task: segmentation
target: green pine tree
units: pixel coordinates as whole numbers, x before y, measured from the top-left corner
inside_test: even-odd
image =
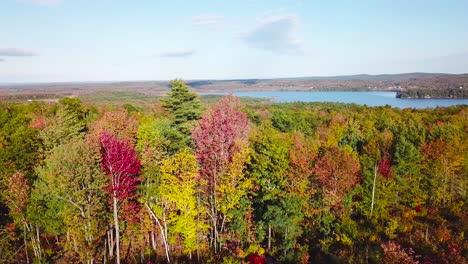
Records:
[[[181,80],[176,79],[170,82],[172,88],[168,93],[166,97],[161,99],[162,106],[173,115],[175,125],[176,125],[181,132],[188,135],[190,132],[191,125],[193,124],[193,121],[198,120],[201,116],[202,111],[199,96],[195,93],[189,90],[189,86],[188,86]]]

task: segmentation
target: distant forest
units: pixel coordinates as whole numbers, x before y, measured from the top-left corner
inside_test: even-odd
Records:
[[[0,102],[0,263],[237,263],[261,264],[272,263],[467,263],[468,245],[464,234],[468,221],[467,194],[468,159],[468,106],[415,110],[328,103],[303,103],[275,104],[258,101],[242,102],[234,96],[214,97],[204,101],[182,81],[174,80],[166,97],[141,105],[127,104],[109,105],[102,99],[99,104],[82,102],[78,97],[65,97],[55,102]]]
[[[415,95],[419,93],[430,93],[433,98],[468,98],[467,92],[468,86],[468,74],[411,73],[403,74],[361,75],[318,77],[285,78],[271,79],[249,79],[227,80],[188,80],[187,84],[199,93],[257,91],[388,91],[401,92],[403,98],[408,93]],[[73,97],[77,96],[82,97],[98,96],[104,93],[132,93],[148,97],[163,96],[171,87],[168,81],[129,81],[125,82],[94,82],[23,84],[0,84],[0,100],[7,101],[22,101],[38,99],[54,99],[66,96]]]
[[[399,92],[397,94],[397,98],[417,98],[421,99],[426,98],[468,98],[468,89],[465,89],[461,87],[460,88],[448,89],[430,89],[422,90],[418,89],[410,90]]]

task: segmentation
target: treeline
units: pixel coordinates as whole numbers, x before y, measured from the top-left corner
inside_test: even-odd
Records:
[[[396,97],[399,98],[416,98],[420,99],[427,98],[468,98],[468,90],[463,88],[451,88],[447,89],[408,89],[404,91],[398,91]]]
[[[322,103],[266,104],[260,103],[243,105],[232,95],[211,104],[202,104],[197,96],[182,81],[174,80],[170,93],[149,111],[141,112],[135,107],[98,109],[77,99],[63,98],[58,103],[0,104],[0,262],[11,263],[466,263],[467,244],[464,234],[467,222],[466,191],[468,164],[467,132],[468,108],[464,106],[419,110]]]
[[[66,95],[56,94],[43,92],[45,93],[22,93],[14,94],[0,95],[0,102],[3,101],[18,101],[37,100],[43,100],[48,99],[52,100],[57,99],[57,100]]]

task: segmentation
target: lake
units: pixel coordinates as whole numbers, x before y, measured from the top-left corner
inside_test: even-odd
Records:
[[[399,108],[428,108],[443,107],[463,104],[468,106],[468,99],[404,99],[396,98],[396,92],[344,92],[340,91],[318,92],[283,91],[267,91],[265,92],[234,92],[233,95],[241,97],[266,98],[272,98],[276,102],[282,103],[285,102],[327,102],[350,103],[372,106],[383,106],[388,105]]]

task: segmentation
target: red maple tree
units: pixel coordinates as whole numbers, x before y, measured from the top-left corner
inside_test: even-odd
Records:
[[[260,255],[257,253],[253,253],[248,256],[248,260],[249,264],[266,264],[266,260],[265,256],[261,255]]]
[[[236,140],[246,140],[249,132],[249,125],[247,115],[239,110],[240,100],[232,95],[229,95],[224,97],[212,108],[210,112],[204,115],[199,122],[199,126],[195,128],[192,134],[192,138],[196,146],[196,154],[201,166],[201,173],[206,179],[211,187],[214,182],[216,177],[221,171],[225,169],[227,164],[231,161],[233,155],[239,150]]]
[[[115,193],[117,200],[122,201],[132,196],[134,191],[137,187],[137,184],[140,180],[138,176],[140,169],[140,160],[137,158],[136,153],[129,143],[123,140],[119,140],[112,134],[108,132],[103,132],[100,137],[102,162],[101,164],[104,172],[111,177],[111,182],[106,188],[107,191],[111,193]]]
[[[383,158],[385,159],[381,159],[378,164],[378,173],[384,177],[387,178],[391,178],[392,174],[391,169],[391,164],[390,160]]]
[[[109,192],[111,199],[114,218],[114,226],[116,242],[116,262],[120,264],[119,236],[120,237],[119,231],[118,212],[119,206],[122,202],[131,200],[135,198],[134,190],[136,189],[140,179],[138,175],[140,172],[140,161],[136,155],[135,151],[127,141],[117,139],[114,135],[106,131],[103,131],[100,136],[102,163],[101,163],[104,173],[109,176],[111,180],[108,186],[104,189]],[[122,208],[134,208],[133,206],[126,206]]]
[[[200,175],[201,180],[205,193],[209,195],[208,203],[211,213],[211,231],[216,245],[219,240],[219,233],[222,233],[223,224],[218,222],[222,218],[219,214],[217,201],[219,197],[218,189],[220,185],[220,178],[226,171],[235,154],[241,151],[243,143],[247,140],[249,132],[249,122],[246,114],[239,110],[241,100],[231,95],[224,97],[207,113],[199,120],[198,125],[192,132],[192,138],[195,145],[195,153],[201,168]]]

